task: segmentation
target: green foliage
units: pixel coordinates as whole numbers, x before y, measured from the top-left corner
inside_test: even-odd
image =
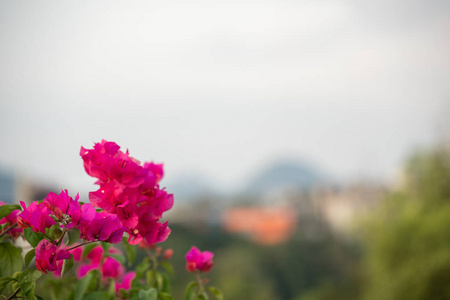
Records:
[[[14,278],[10,277],[0,277],[0,293],[2,293],[4,289],[5,289],[8,284],[14,281],[17,281]]]
[[[35,256],[35,250],[34,248],[30,250],[25,256],[25,265],[23,266],[27,267],[31,262]]]
[[[90,283],[93,276],[93,272],[89,272],[88,274],[79,280],[78,280],[76,284],[74,296],[74,300],[81,300],[83,297]]]
[[[41,272],[35,269],[28,269],[24,271],[23,271],[18,278],[18,284],[20,288],[21,292],[19,292],[28,298],[26,299],[33,300],[37,300],[37,299],[34,294],[35,289],[36,285],[36,280],[42,276]]]
[[[366,257],[364,263],[366,272],[363,299],[391,300],[398,299],[450,299],[450,235],[448,229],[450,225],[450,153],[439,150],[433,153],[416,155],[407,166],[405,184],[401,191],[391,194],[385,199],[384,204],[380,210],[366,225],[366,237],[364,241],[366,249]]]
[[[67,246],[71,246],[72,245],[79,240],[81,234],[79,229],[75,228],[68,231],[68,238],[66,244]]]
[[[155,288],[151,288],[146,290],[142,289],[140,290],[138,295],[139,299],[140,300],[157,300],[158,294],[157,290]]]
[[[45,238],[45,236],[41,233],[39,233],[32,231],[31,227],[29,227],[23,230],[25,238],[28,242],[29,242],[31,246],[35,248],[41,240]]]
[[[21,252],[18,248],[14,247],[11,243],[7,242],[2,242],[4,243],[0,243],[0,268],[2,276],[8,277],[12,275],[16,272],[22,270],[23,262]]]
[[[15,210],[19,210],[22,208],[18,205],[13,205],[5,204],[0,206],[0,219],[4,218],[5,217],[11,213],[11,212]]]
[[[125,248],[126,256],[127,256],[128,266],[131,266],[133,263],[136,257],[136,247],[129,244],[127,239],[124,235],[123,240],[123,244]]]
[[[63,264],[61,272],[61,277],[63,277],[66,273],[70,271],[73,266],[74,262],[73,255],[70,255],[72,256],[68,259],[65,259],[63,262]]]

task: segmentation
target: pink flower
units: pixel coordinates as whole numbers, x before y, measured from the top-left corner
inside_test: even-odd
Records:
[[[78,202],[77,205],[73,205],[69,210],[69,214],[71,218],[71,222],[67,225],[67,228],[71,228],[74,227],[80,229],[81,232],[85,227],[89,226],[90,222],[94,220],[96,216],[97,213],[94,207],[90,203],[86,203],[81,206]]]
[[[70,197],[67,190],[64,190],[58,195],[52,192],[49,193],[42,203],[44,203],[51,211],[52,215],[54,215],[58,220],[62,221],[63,217],[64,214],[68,214],[70,204],[71,205],[75,205],[73,204],[78,203],[78,199],[79,195],[75,196],[75,200]]]
[[[124,272],[124,267],[115,259],[111,257],[107,257],[105,261],[102,266],[101,270],[103,275],[103,279],[110,278],[116,279],[122,276]]]
[[[99,179],[96,183],[100,186],[97,191],[89,193],[89,199],[93,205],[117,216],[130,235],[129,242],[135,244],[143,240],[150,244],[164,241],[171,232],[166,223],[162,224],[158,222],[164,212],[172,208],[173,204],[173,196],[162,189],[158,185],[164,174],[162,164],[146,163],[142,166],[139,161],[128,155],[128,151],[124,152],[120,151],[120,147],[115,143],[102,140],[101,143],[96,143],[93,149],[81,148],[80,154],[83,160],[85,169],[88,174]]]
[[[131,284],[132,280],[136,277],[136,273],[133,271],[130,272],[126,273],[123,277],[121,282],[116,282],[116,292],[118,292],[120,288],[121,289],[129,290],[131,288]]]
[[[10,226],[17,223],[17,217],[20,212],[20,210],[13,210],[10,214],[0,220],[0,224],[10,224],[6,226]],[[22,230],[24,229],[15,227],[15,228],[9,230],[7,234],[11,235],[12,237],[16,238],[24,231]],[[1,201],[0,201],[0,206],[7,204]]]
[[[56,271],[58,267],[57,264],[58,262],[71,257],[70,253],[64,250],[59,249],[57,246],[44,239],[40,241],[35,250],[36,259],[35,263],[36,269],[40,270],[44,275],[48,271]]]
[[[81,265],[77,271],[77,278],[80,278],[84,276],[90,271],[99,268],[103,255],[104,250],[102,246],[96,246],[90,251],[86,257],[89,262]]]
[[[168,260],[172,257],[174,252],[173,249],[169,248],[170,249],[166,249],[164,252],[163,257],[164,260]]]
[[[82,233],[85,239],[89,241],[103,241],[111,243],[118,243],[122,241],[123,233],[125,232],[126,228],[122,226],[121,222],[116,215],[110,214],[106,212],[100,212],[102,213],[97,213],[93,221],[88,226],[84,227]]]
[[[33,231],[38,232],[45,233],[45,229],[50,227],[56,223],[50,215],[51,211],[44,202],[39,203],[39,204],[35,201],[30,204],[27,208],[25,203],[21,201],[21,204],[24,210],[18,215],[17,220],[18,225],[22,228],[26,228],[31,227]]]
[[[213,256],[214,256],[212,252],[207,251],[201,252],[198,248],[194,247],[192,247],[190,251],[187,253],[185,257],[186,261],[186,267],[187,271],[192,272],[196,272],[194,271],[198,270],[202,272],[209,272],[211,269],[213,265],[213,261],[212,260]]]

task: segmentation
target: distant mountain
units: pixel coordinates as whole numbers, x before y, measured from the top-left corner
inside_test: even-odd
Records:
[[[248,185],[244,192],[254,194],[263,194],[272,190],[293,189],[297,189],[305,191],[309,191],[314,186],[328,182],[328,178],[318,169],[308,164],[295,160],[284,160],[273,163],[261,171]]]

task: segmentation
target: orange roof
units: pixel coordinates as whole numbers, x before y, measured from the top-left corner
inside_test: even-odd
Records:
[[[284,207],[254,207],[250,208],[231,208],[223,214],[222,223],[226,231],[234,233],[244,233],[249,234],[252,240],[256,243],[270,245],[278,244],[287,240],[292,234],[297,223],[297,218],[290,208]]]

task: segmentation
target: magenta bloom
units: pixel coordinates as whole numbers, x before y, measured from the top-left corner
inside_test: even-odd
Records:
[[[58,220],[62,221],[63,217],[64,214],[68,214],[69,208],[71,205],[75,205],[75,203],[78,203],[78,199],[79,195],[75,196],[75,200],[70,197],[67,190],[64,190],[58,195],[52,192],[49,193],[42,203],[43,203],[51,210],[51,214],[55,216]]]
[[[121,222],[117,216],[106,212],[96,213],[95,219],[87,227],[83,228],[83,235],[87,241],[103,241],[111,243],[119,243],[122,241],[123,233],[125,232],[126,228],[122,226]]]
[[[132,280],[136,277],[136,273],[133,271],[131,271],[125,274],[120,282],[116,282],[116,292],[118,292],[120,288],[121,289],[129,290],[131,288],[131,284]]]
[[[102,260],[103,254],[104,251],[102,246],[96,246],[90,251],[86,257],[88,261],[88,263],[82,264],[78,270],[77,271],[77,278],[80,278],[84,276],[90,271],[99,268],[100,265]]]
[[[35,201],[30,204],[27,208],[25,203],[21,201],[20,203],[24,209],[18,216],[17,219],[18,226],[25,229],[26,228],[31,227],[33,231],[38,232],[45,233],[45,229],[50,227],[56,223],[50,215],[51,211],[44,202],[39,203],[39,204]]]
[[[111,257],[107,257],[105,261],[102,266],[101,270],[103,275],[103,279],[110,278],[116,279],[122,276],[124,272],[124,267],[115,259]]]
[[[97,191],[89,193],[89,199],[93,205],[117,216],[130,236],[129,243],[136,244],[143,240],[150,244],[164,241],[170,233],[167,223],[163,224],[159,222],[164,212],[172,208],[174,200],[172,195],[168,193],[158,185],[164,174],[162,164],[145,163],[141,166],[140,162],[129,155],[128,151],[122,152],[116,143],[103,140],[99,143],[95,143],[93,150],[81,147],[80,154],[83,160],[85,169],[88,174],[98,179],[96,183],[100,186]]]
[[[0,224],[10,224],[6,226],[9,226],[17,223],[17,217],[20,212],[20,210],[13,210],[10,214],[0,220]],[[11,235],[12,237],[16,238],[24,231],[22,230],[24,229],[15,227],[14,229],[9,230],[7,234]],[[0,206],[7,204],[1,201],[0,201]]]
[[[212,260],[213,256],[214,256],[212,252],[207,251],[201,252],[198,248],[194,247],[192,247],[190,251],[187,253],[185,257],[186,261],[186,267],[187,271],[192,272],[196,272],[194,271],[198,270],[202,272],[209,272],[211,269],[213,265],[213,261]]]
[[[50,271],[55,271],[59,268],[57,265],[59,261],[62,261],[71,257],[70,253],[64,250],[59,249],[57,246],[44,239],[40,241],[35,250],[36,259],[35,263],[36,269],[40,270],[44,274]]]

